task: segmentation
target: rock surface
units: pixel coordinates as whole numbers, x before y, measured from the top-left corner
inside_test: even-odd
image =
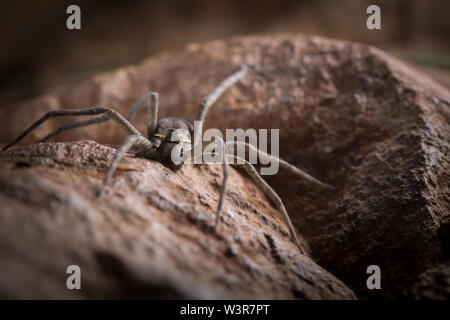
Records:
[[[36,144],[26,148],[18,148],[0,157],[0,251],[1,268],[0,296],[6,298],[171,298],[216,299],[220,298],[325,299],[351,299],[356,296],[344,284],[300,252],[289,236],[288,231],[277,212],[248,178],[232,171],[224,217],[216,233],[214,229],[215,211],[221,179],[221,165],[202,166],[185,165],[179,172],[174,172],[158,163],[138,158],[126,158],[105,194],[98,198],[94,195],[103,178],[106,167],[116,150],[90,141],[67,143]],[[66,268],[70,265],[79,265],[82,273],[82,290],[69,291],[66,287]]]
[[[447,263],[439,265],[425,272],[419,277],[419,281],[413,286],[412,294],[415,299],[450,300],[450,264],[447,260]]]
[[[361,44],[295,35],[265,35],[190,45],[182,52],[162,54],[151,58],[136,66],[130,66],[69,86],[64,86],[47,95],[4,109],[0,136],[6,141],[10,140],[46,111],[62,108],[82,108],[98,105],[110,106],[125,114],[129,106],[150,90],[160,92],[160,117],[175,116],[193,120],[199,102],[226,76],[245,63],[249,66],[249,73],[239,84],[230,89],[211,111],[207,118],[206,127],[229,128],[280,128],[280,156],[337,189],[333,192],[323,192],[283,171],[267,180],[280,194],[301,234],[308,242],[316,261],[351,287],[362,297],[397,297],[409,295],[420,274],[449,259],[449,236],[442,229],[450,214],[449,194],[450,124],[450,93],[425,75],[407,66],[378,50]],[[55,139],[59,141],[93,139],[101,143],[120,143],[124,135],[113,122],[80,130],[74,130]],[[382,290],[370,291],[366,289],[366,267],[375,264],[381,267],[382,274]],[[28,139],[27,143],[42,137],[63,122],[58,120],[49,122]],[[173,201],[172,192],[160,194],[168,201]],[[27,168],[10,172],[7,181]],[[173,182],[167,179],[158,182],[160,187]],[[163,256],[166,249],[160,241],[159,253]],[[166,234],[165,239],[170,243],[171,235]],[[139,128],[144,129],[145,123],[141,120]],[[13,204],[19,206],[25,198]],[[192,223],[182,228],[193,228]],[[220,250],[208,245],[210,250]]]

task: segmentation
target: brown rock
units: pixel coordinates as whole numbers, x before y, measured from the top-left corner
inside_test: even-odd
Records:
[[[7,109],[4,117],[9,123],[0,127],[0,136],[9,141],[46,110],[103,105],[114,107],[123,113],[149,90],[160,92],[160,116],[176,116],[193,120],[198,103],[217,83],[243,63],[250,66],[249,74],[220,100],[207,117],[206,127],[231,128],[280,128],[280,153],[282,157],[322,180],[336,186],[336,191],[324,193],[282,171],[268,180],[281,195],[301,234],[307,239],[318,262],[354,288],[362,297],[397,297],[405,294],[424,271],[449,258],[449,238],[440,236],[442,220],[449,217],[450,93],[424,75],[374,48],[347,42],[292,35],[267,35],[190,45],[182,52],[161,54],[140,64],[97,76],[76,85],[63,87],[50,94]],[[70,132],[57,140],[93,139],[102,143],[119,143],[124,136],[114,123]],[[366,289],[366,267],[373,264],[380,265],[382,273],[382,290],[373,292]],[[59,125],[61,121],[52,121],[35,133],[35,140]]]
[[[447,260],[447,263],[439,265],[425,272],[419,277],[419,281],[413,286],[412,294],[415,299],[450,300],[450,264]]]
[[[95,190],[101,184],[106,168],[115,150],[88,140],[66,144],[60,143],[37,144],[4,153],[0,158],[0,258],[2,262],[0,276],[0,297],[7,298],[216,298],[328,299],[354,299],[354,294],[344,284],[298,251],[278,213],[249,179],[232,170],[229,193],[225,205],[224,219],[217,233],[214,229],[215,211],[221,178],[220,165],[185,166],[176,173],[156,162],[135,158],[126,158],[105,194],[99,198],[94,197]],[[79,265],[82,276],[82,291],[66,289],[66,268],[70,265]]]

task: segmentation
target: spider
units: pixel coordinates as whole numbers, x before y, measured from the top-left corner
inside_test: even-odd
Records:
[[[115,153],[106,174],[101,187],[97,191],[97,196],[100,196],[111,179],[116,168],[121,160],[132,147],[137,149],[136,157],[144,158],[157,161],[167,166],[173,170],[178,170],[183,163],[174,163],[171,156],[174,148],[178,148],[178,152],[194,150],[198,143],[190,141],[193,134],[196,139],[193,127],[190,122],[179,118],[165,118],[158,120],[158,111],[159,97],[157,92],[150,92],[142,99],[130,107],[127,119],[112,108],[104,107],[95,107],[84,109],[58,110],[48,112],[21,134],[12,142],[4,147],[3,152],[20,141],[49,118],[61,116],[70,116],[91,115],[96,116],[87,120],[77,121],[62,126],[37,142],[43,142],[64,131],[110,120],[117,122],[127,133],[125,140]],[[312,183],[329,189],[334,187],[320,181],[289,163],[281,159],[266,153],[246,142],[233,141],[225,143],[221,141],[224,153],[222,164],[223,178],[216,213],[215,230],[219,222],[227,190],[228,170],[228,158],[241,160],[242,164],[232,163],[236,166],[242,166],[254,181],[275,204],[282,214],[291,236],[302,252],[306,255],[306,250],[300,242],[289,216],[281,199],[268,183],[260,176],[254,166],[246,160],[234,155],[226,153],[226,146],[231,144],[243,146],[257,152],[258,156],[277,161],[283,167],[292,173]],[[196,118],[202,128],[205,117],[210,107],[223,95],[225,91],[243,78],[247,72],[247,68],[244,64],[240,69],[223,80],[209,95],[204,98],[200,104]],[[147,132],[148,138],[141,134],[131,123],[137,112],[145,107],[148,111]]]

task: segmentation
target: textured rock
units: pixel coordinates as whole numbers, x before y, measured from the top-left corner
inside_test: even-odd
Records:
[[[450,300],[450,264],[448,261],[446,264],[442,264],[429,270],[425,272],[419,277],[419,281],[413,286],[412,294],[415,299],[422,299],[445,300]]]
[[[220,166],[185,166],[176,173],[156,162],[135,158],[126,158],[112,184],[100,199],[93,195],[100,184],[115,149],[89,141],[66,143],[35,144],[29,147],[16,149],[0,156],[0,253],[1,266],[0,281],[0,296],[4,298],[72,298],[76,297],[103,298],[260,298],[352,299],[356,296],[344,284],[298,251],[278,213],[248,178],[232,170],[229,196],[225,204],[224,219],[217,232],[213,230],[221,172]],[[82,291],[69,291],[66,287],[67,265],[79,265],[82,273]]]
[[[442,232],[443,221],[449,217],[450,97],[448,90],[435,83],[426,76],[374,48],[347,42],[292,35],[268,35],[189,45],[183,52],[161,54],[140,64],[97,76],[75,85],[62,87],[54,92],[3,111],[9,125],[0,126],[0,136],[9,141],[45,111],[65,107],[111,106],[125,113],[128,107],[150,90],[160,92],[160,116],[177,116],[192,120],[199,102],[217,83],[243,63],[249,64],[249,74],[219,101],[207,118],[206,127],[231,128],[280,128],[280,153],[282,157],[322,180],[335,186],[335,192],[319,192],[303,181],[289,177],[283,170],[269,181],[281,195],[294,222],[311,247],[313,255],[321,265],[341,279],[363,297],[399,297],[408,293],[420,274],[449,258],[449,237]],[[76,130],[62,136],[57,140],[93,139],[102,143],[119,143],[124,135],[113,122],[83,130]],[[382,272],[382,290],[371,292],[366,289],[366,267],[373,264],[380,265]],[[52,120],[27,141],[42,137],[62,122]]]

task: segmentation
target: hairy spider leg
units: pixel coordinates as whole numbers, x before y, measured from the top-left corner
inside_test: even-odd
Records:
[[[281,166],[286,169],[290,172],[299,176],[311,183],[327,189],[334,190],[334,187],[315,178],[302,170],[301,170],[288,162],[280,158],[275,157],[260,150],[253,145],[243,141],[228,141],[226,146],[233,145],[241,145],[257,152],[259,157],[262,157],[267,160],[274,161],[278,161]]]
[[[222,211],[227,191],[227,186],[229,175],[228,166],[228,162],[227,158],[223,156],[226,154],[226,145],[222,139],[218,137],[214,137],[219,141],[221,145],[222,150],[222,154],[221,160],[223,176],[222,183],[216,212],[215,229],[217,230],[220,219],[220,215]],[[194,158],[199,157],[205,155],[217,155],[217,153],[211,152],[208,153],[207,150],[216,144],[209,144],[202,153]],[[211,163],[206,163],[209,164]]]
[[[283,216],[285,222],[289,230],[291,236],[297,245],[304,254],[308,254],[305,248],[301,243],[289,216],[281,199],[272,187],[258,174],[256,169],[251,163],[244,159],[240,157],[230,154],[225,154],[228,156],[223,159],[229,157],[243,162],[243,164],[232,163],[233,166],[243,166],[246,171],[252,179],[262,190],[277,207],[281,212]],[[211,155],[215,153],[203,153],[203,155]]]
[[[203,99],[199,106],[198,111],[196,117],[196,121],[200,121],[201,126],[197,126],[196,131],[198,132],[194,132],[194,146],[197,146],[201,139],[200,134],[203,129],[203,123],[207,113],[209,109],[221,96],[225,91],[236,83],[244,77],[247,72],[247,65],[242,65],[241,69],[226,78],[207,96]]]
[[[110,119],[107,114],[103,114],[103,115],[98,116],[91,119],[79,121],[72,122],[62,126],[38,141],[39,142],[44,142],[57,135],[65,131],[72,129],[86,126],[99,123],[104,122]]]
[[[295,242],[298,246],[302,252],[306,254],[307,252],[299,240],[297,234],[289,216],[281,199],[275,191],[258,173],[255,167],[251,163],[246,160],[236,156],[227,154],[227,156],[231,156],[237,160],[245,161],[244,168],[246,171],[257,185],[261,187],[262,189],[275,204],[281,212],[291,235]],[[238,166],[242,166],[241,164],[235,164]]]
[[[228,163],[226,155],[226,145],[223,140],[218,137],[216,137],[217,141],[219,141],[221,145],[222,151],[222,163],[223,177],[217,209],[216,214],[215,228],[217,231],[219,220],[220,222],[220,215],[222,211],[224,202],[225,200],[227,189],[227,184],[229,175],[228,168]],[[205,151],[207,150],[206,148]]]
[[[147,124],[148,138],[151,138],[156,131],[157,124],[158,120],[158,114],[159,96],[157,92],[149,92],[145,97],[136,103],[131,106],[128,113],[128,119],[131,123],[138,111],[144,108],[148,108],[148,117]]]
[[[26,136],[38,127],[44,122],[49,119],[53,117],[62,116],[72,116],[89,115],[93,115],[106,114],[107,118],[113,120],[121,126],[128,134],[133,135],[142,135],[134,126],[119,113],[113,109],[105,107],[93,107],[91,108],[83,109],[61,110],[56,110],[48,112],[42,117],[33,124],[13,141],[1,149],[4,151],[8,149],[12,146],[19,142]],[[78,125],[73,127],[73,128],[82,126],[78,124]]]
[[[123,143],[119,148],[114,155],[110,165],[108,169],[101,188],[97,191],[97,196],[101,196],[106,186],[113,175],[115,171],[117,166],[128,151],[128,150],[134,146],[137,146],[141,148],[150,148],[152,145],[148,139],[143,136],[139,134],[140,135],[130,135],[126,137]]]

